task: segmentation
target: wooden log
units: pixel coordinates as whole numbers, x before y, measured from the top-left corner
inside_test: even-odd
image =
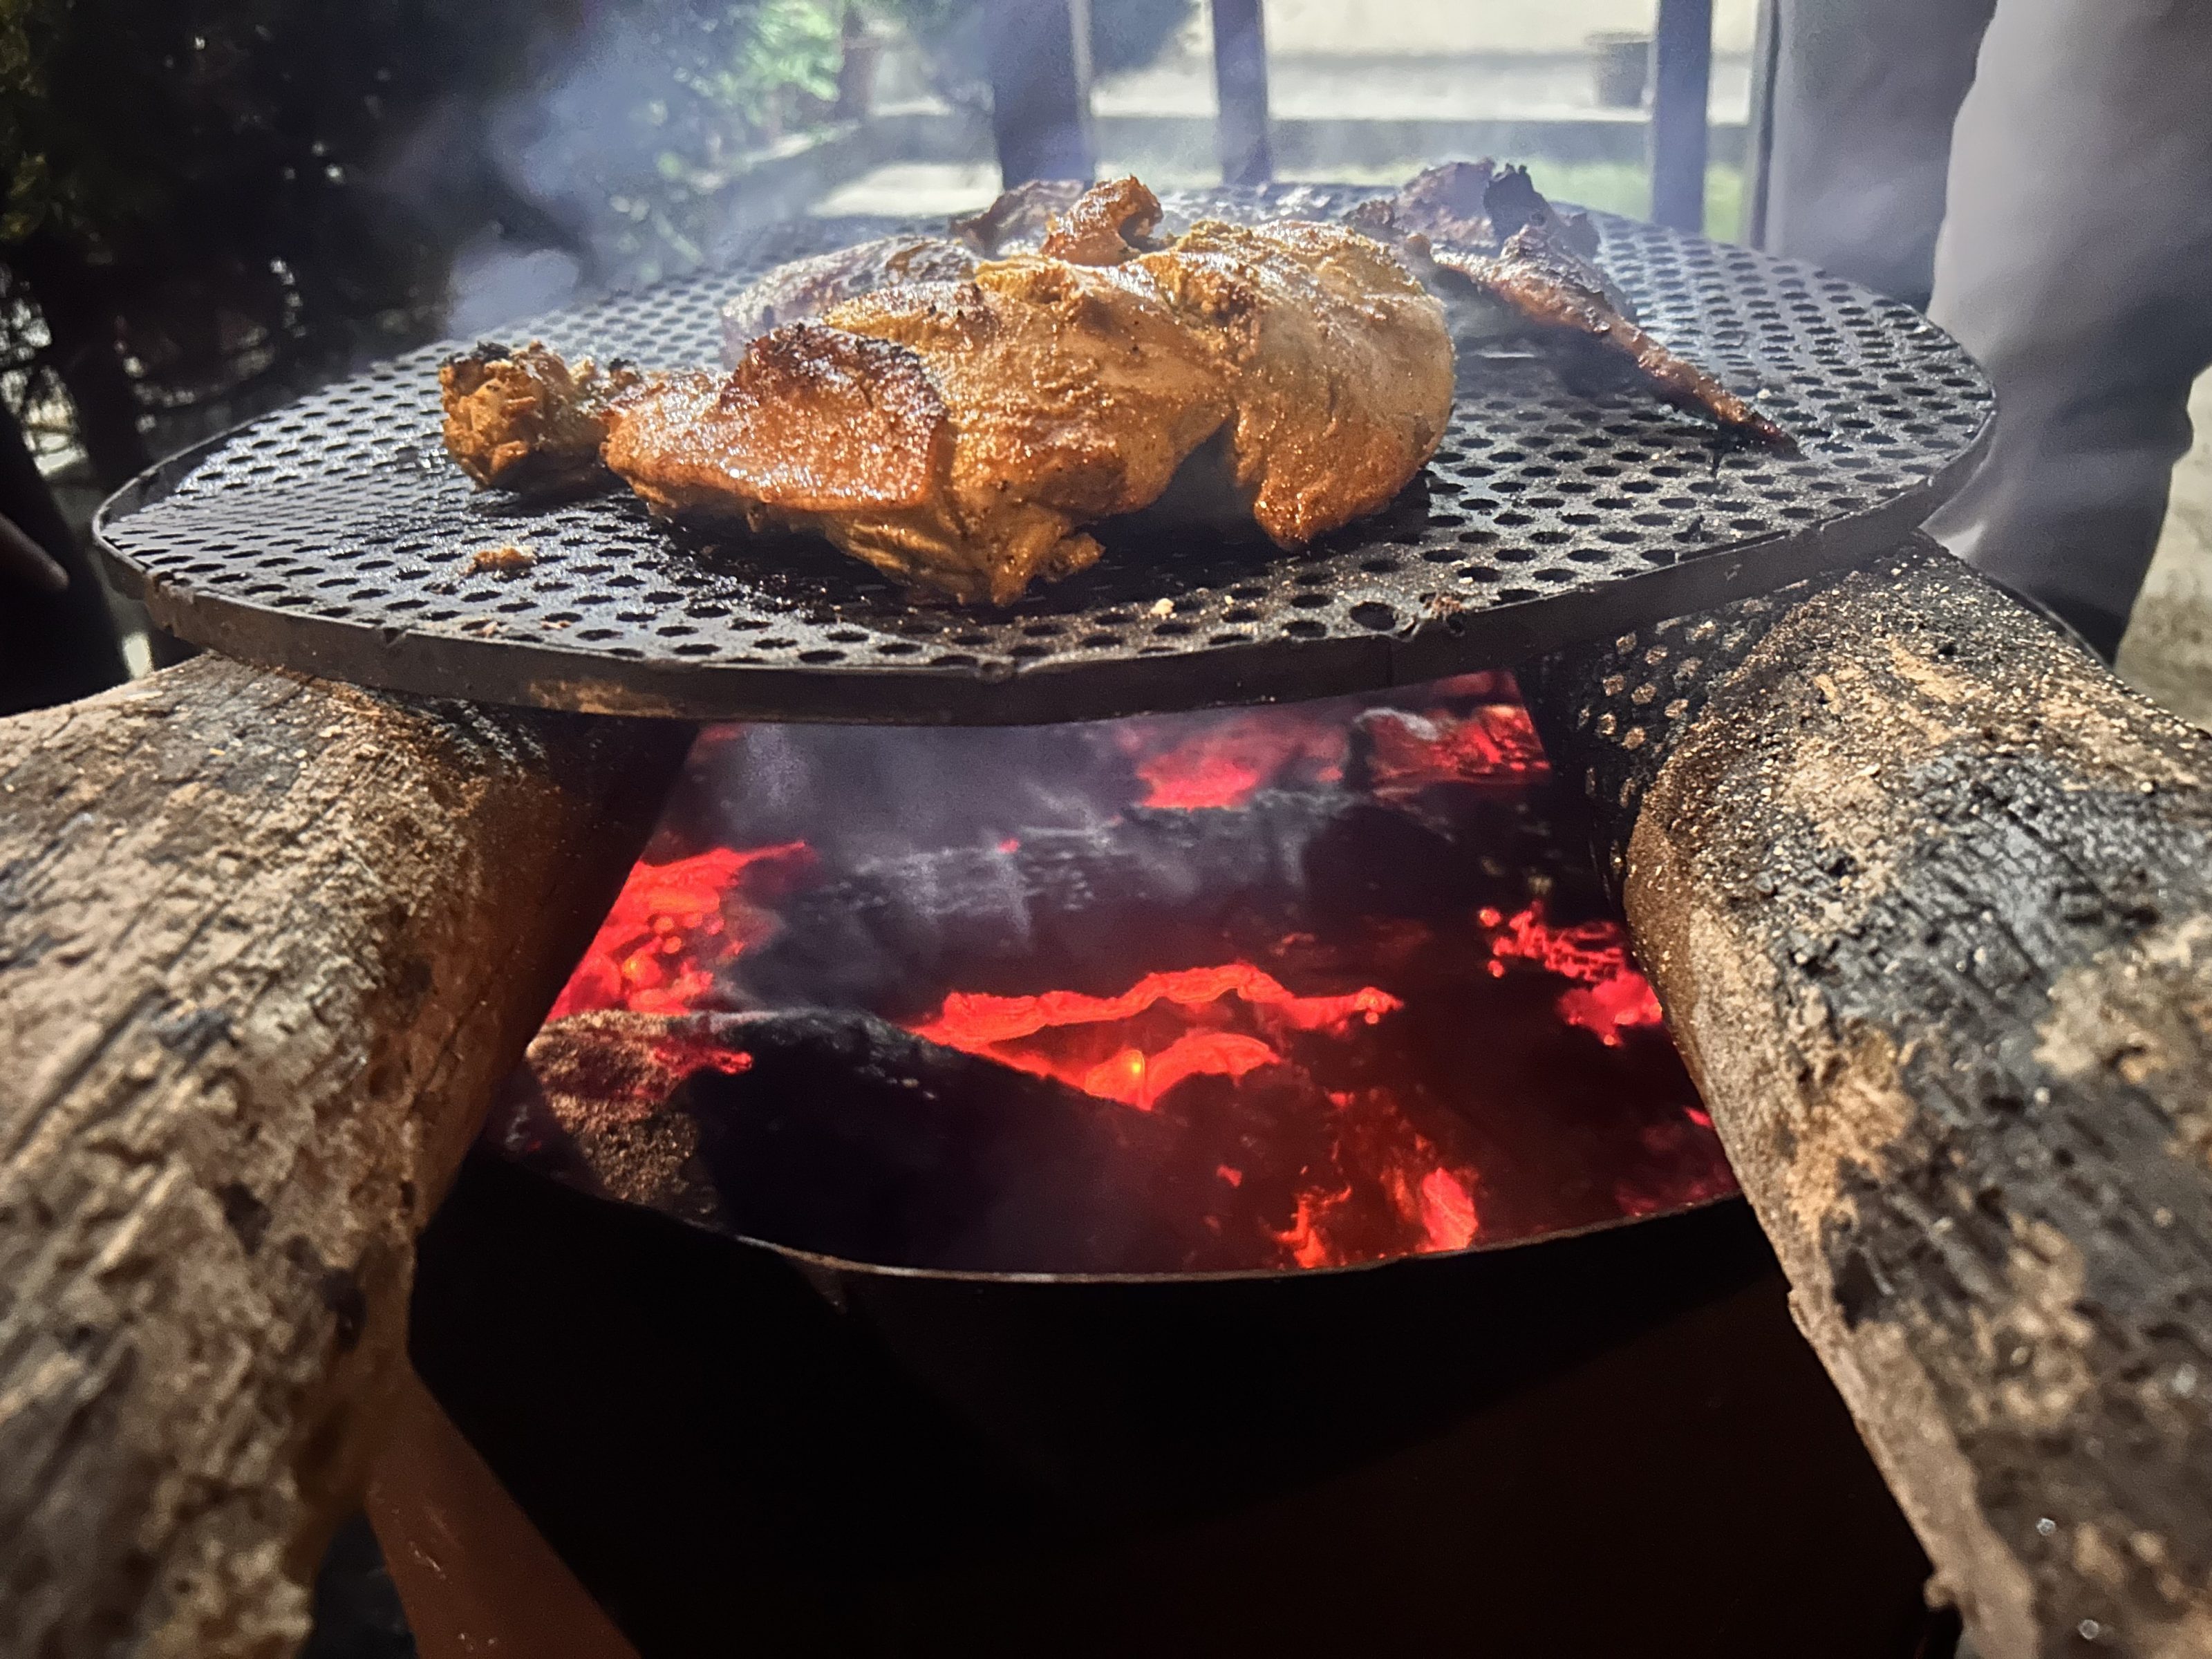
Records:
[[[684,728],[381,696],[208,657],[82,702],[0,724],[0,1654],[283,1655],[306,1632],[308,1578],[332,1526],[360,1502],[378,1406],[403,1358],[412,1239],[639,848],[689,733]]]
[[[1792,1280],[1794,1306],[1987,1659],[2103,1651],[2156,1656],[2212,1653],[2212,739],[2132,694],[2093,659],[1967,569],[1925,545],[1822,587],[1645,629],[1537,675],[1539,714],[1557,759],[1580,772],[1613,836],[1634,939],[1736,1170]]]

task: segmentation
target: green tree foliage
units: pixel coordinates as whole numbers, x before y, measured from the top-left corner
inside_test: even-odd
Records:
[[[45,310],[58,337],[105,325],[156,395],[182,398],[257,374],[296,375],[415,337],[441,301],[446,240],[460,221],[526,212],[485,162],[465,111],[509,87],[579,21],[570,0],[0,0],[0,157],[6,157],[0,258]],[[452,187],[437,213],[379,185],[398,156],[428,134],[444,152]],[[67,285],[96,297],[96,318],[80,326]],[[73,337],[58,343],[80,354],[98,342]]]
[[[568,248],[592,278],[595,215],[665,186],[672,174],[742,153],[799,98],[823,107],[836,91],[841,9],[824,0],[0,0],[0,388],[18,410],[52,401],[54,375],[65,384],[82,425],[108,427],[106,473],[130,465],[127,398],[155,412],[210,401],[234,414],[352,363],[426,337],[442,318],[455,250],[489,234],[524,246]],[[592,79],[611,53],[621,74]]]

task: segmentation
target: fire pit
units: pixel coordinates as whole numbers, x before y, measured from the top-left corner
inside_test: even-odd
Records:
[[[1567,393],[1531,363],[1467,386],[1443,477],[1361,534],[1302,558],[1224,550],[1160,580],[1124,562],[991,624],[890,604],[864,574],[654,542],[605,504],[556,514],[526,589],[461,565],[501,526],[424,459],[422,390],[374,375],[149,478],[108,507],[103,530],[164,623],[219,647],[375,684],[672,715],[1017,723],[1238,704],[1485,672],[1557,645],[1528,681],[1553,766],[1586,805],[1650,987],[1791,1281],[1796,1310],[1969,1621],[1992,1653],[2108,1638],[2173,1650],[2203,1626],[2203,1300],[2212,1293],[2212,1201],[2201,1170],[2207,790],[2204,749],[1938,555],[1887,545],[1965,465],[1987,408],[1973,372],[1910,315],[1772,263],[1660,237],[1642,299],[1792,417],[1800,459],[1723,452]],[[726,1346],[744,1304],[802,1316],[834,1361],[879,1338],[915,1387],[1022,1469],[1161,1471],[1188,1438],[1125,1432],[1146,1399],[1234,1417],[1168,1382],[1193,1355],[1285,1373],[1327,1304],[1346,1355],[1379,1369],[1341,1401],[1391,1399],[1455,1317],[1534,1333],[1568,1261],[1577,1307],[1651,1241],[1727,1224],[1728,1208],[1515,1250],[1480,1246],[1692,1203],[1717,1172],[1588,879],[1557,865],[1556,813],[1480,778],[1434,784],[1407,756],[1504,745],[1496,689],[1351,717],[1343,750],[1273,720],[1111,752],[1119,823],[969,813],[904,826],[896,854],[821,818],[671,821],[639,886],[501,1121],[499,1145],[540,1169],[479,1157],[468,1182],[646,1242],[616,1275],[532,1288],[579,1316],[578,1286],[643,1299],[696,1350],[676,1370],[715,1384],[763,1362]],[[20,768],[3,967],[33,1086],[9,1113],[1,1235],[33,1317],[8,1357],[7,1465],[81,1471],[66,1516],[11,1487],[0,1541],[28,1540],[21,1629],[290,1627],[298,1554],[350,1490],[394,1334],[410,1234],[586,932],[659,781],[665,738],[567,718],[450,710],[210,664],[43,725]],[[472,1439],[495,1450],[501,1425],[469,1376],[525,1381],[443,1343],[514,1285],[427,1273],[417,1358]],[[1525,1143],[1470,1076],[1524,1073],[1577,1090],[1560,1044],[1613,1090],[1601,1157],[1565,1135]],[[1407,1447],[1438,1417],[1271,1418],[1318,1444]],[[94,939],[117,882],[88,840],[136,849],[159,922]],[[566,1400],[529,1456],[495,1456],[524,1501],[552,1516]],[[827,1364],[746,1398],[877,1404],[863,1370]],[[1109,1237],[1076,1176],[1167,1196]],[[1006,1146],[1059,1175],[1041,1198],[963,1155]],[[825,1163],[871,1184],[848,1211],[792,1199]],[[1446,1025],[1445,992],[1487,999],[1520,1043]],[[712,745],[751,787],[775,775],[758,726]],[[1084,919],[993,948],[965,915]],[[760,1548],[784,1517],[750,1504],[715,1543]],[[655,1445],[680,1477],[684,1418],[719,1396],[690,1389]],[[1282,1478],[1260,1458],[1242,1486],[1197,1483],[1180,1516]],[[1029,1310],[1036,1340],[993,1342],[985,1303]],[[1084,1409],[1109,1353],[1133,1355],[1111,1410]],[[649,1419],[665,1370],[640,1366],[623,1409]],[[649,320],[659,298],[560,321]],[[494,1264],[465,1206],[446,1236]],[[1817,585],[1697,610],[1859,561]],[[1389,1299],[1419,1280],[1447,1292],[1428,1310]],[[600,1590],[638,1621],[650,1587]],[[1145,1344],[1170,1306],[1189,1342]],[[270,1563],[246,1586],[209,1562]]]
[[[1708,1653],[1917,1656],[1943,1628],[1919,1599],[1925,1564],[1791,1335],[1770,1260],[1735,1206],[1725,1162],[1592,864],[1576,791],[1559,787],[1509,677],[1477,674],[1387,697],[1017,731],[717,726],[702,732],[653,836],[493,1116],[476,1159],[425,1247],[412,1346],[426,1380],[536,1523],[647,1656],[711,1646],[734,1601],[775,1651],[1116,1651],[1171,1631],[1224,1655],[1451,1640],[1472,1617],[1498,1638],[1598,1652],[1660,1628],[1693,1629]]]
[[[1681,1209],[1733,1191],[1716,1137],[1672,1049],[1510,679],[1480,674],[1396,697],[1014,732],[710,727],[646,854],[562,997],[491,1133],[528,1161],[727,1233],[817,1256],[936,1271],[1073,1275],[1292,1271],[1514,1243]]]

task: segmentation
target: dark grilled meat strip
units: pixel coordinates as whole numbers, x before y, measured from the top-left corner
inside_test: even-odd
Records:
[[[1012,253],[1036,252],[1042,246],[1054,220],[1066,214],[1082,197],[1088,186],[1074,180],[1030,180],[1002,193],[988,207],[975,214],[951,219],[947,228],[952,237],[988,258],[1002,258]]]
[[[1476,161],[1455,161],[1426,169],[1395,192],[1358,204],[1345,216],[1347,224],[1380,240],[1394,243],[1410,233],[1473,252],[1495,252],[1499,244],[1485,205],[1486,194],[1497,172],[1495,162],[1486,159]]]
[[[1723,428],[1762,443],[1790,448],[1795,442],[1779,426],[1705,370],[1664,346],[1614,306],[1604,279],[1543,226],[1533,223],[1513,234],[1496,259],[1438,255],[1436,264],[1480,291],[1489,315],[1503,311],[1518,321],[1519,332],[1533,343],[1562,351],[1571,367],[1598,377],[1640,384],[1663,402],[1710,418]]]
[[[1510,166],[1498,169],[1484,190],[1485,211],[1499,246],[1524,228],[1537,227],[1587,262],[1594,262],[1601,251],[1601,238],[1588,214],[1559,210],[1536,189],[1526,167]]]
[[[1757,441],[1786,447],[1792,441],[1778,425],[1704,369],[1668,349],[1639,326],[1631,301],[1596,263],[1598,233],[1585,215],[1561,212],[1536,190],[1526,169],[1482,162],[1431,167],[1397,192],[1362,204],[1346,216],[1354,227],[1393,246],[1445,306],[1455,347],[1467,364],[1489,347],[1521,340],[1557,356],[1577,380],[1601,384],[1640,384],[1660,399]]]
[[[981,262],[975,250],[966,243],[945,237],[890,236],[781,265],[765,274],[725,305],[722,313],[724,360],[732,365],[742,359],[749,343],[780,325],[818,316],[836,305],[886,287],[904,283],[966,280]]]

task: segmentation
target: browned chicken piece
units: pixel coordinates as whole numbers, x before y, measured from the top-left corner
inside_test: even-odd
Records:
[[[1291,224],[1254,229],[1207,222],[1165,248],[1144,252],[1158,203],[1132,180],[1092,191],[1052,234],[1084,261],[1038,253],[978,265],[969,280],[890,285],[752,340],[733,373],[673,372],[596,409],[605,464],[661,511],[740,514],[754,525],[810,529],[892,575],[968,599],[1007,603],[1035,580],[1065,575],[1097,560],[1100,548],[1083,526],[1154,503],[1194,454],[1225,430],[1228,479],[1270,536],[1287,545],[1307,540],[1388,502],[1429,459],[1450,416],[1452,358],[1441,308],[1386,249],[1341,227]]]
[[[836,305],[883,288],[913,283],[965,280],[984,258],[1038,249],[1056,219],[1072,210],[1087,188],[1074,181],[1028,181],[1003,194],[977,215],[951,220],[942,236],[893,235],[783,264],[765,274],[723,306],[724,362],[736,363],[750,341],[783,324],[817,317]]]
[[[1343,227],[1294,221],[1257,228],[1203,220],[1163,252],[1143,255],[1135,264],[1153,274],[1196,331],[1209,337],[1239,382],[1229,455],[1235,484],[1262,529],[1280,545],[1296,546],[1388,504],[1430,459],[1450,420],[1454,392],[1454,359],[1441,306],[1387,248]]]
[[[665,513],[741,512],[759,524],[799,521],[811,514],[881,513],[922,505],[935,488],[950,449],[948,408],[934,380],[912,350],[813,322],[800,322],[776,330],[756,341],[733,371],[689,370],[657,377],[622,405],[611,419],[602,459],[648,503]]]
[[[896,236],[884,238],[778,266],[745,289],[722,308],[724,361],[735,363],[752,340],[782,325],[816,317],[841,302],[883,288],[907,283],[961,280],[971,276],[980,261],[975,250],[951,238]]]
[[[1153,238],[1163,212],[1154,192],[1132,176],[1101,184],[1083,193],[1063,218],[1053,219],[1039,251],[1043,256],[1088,265],[1114,265],[1167,246]]]
[[[952,237],[986,256],[1002,257],[1017,252],[1035,252],[1040,247],[1054,220],[1066,214],[1091,186],[1074,180],[1030,180],[1002,193],[987,208],[975,214],[951,219],[948,228]]]
[[[636,372],[619,363],[603,370],[587,358],[572,366],[537,342],[517,351],[487,343],[441,365],[441,372],[446,448],[463,470],[479,484],[536,489],[587,477],[597,470],[610,399],[641,383]]]
[[[1184,326],[1148,274],[1133,269],[1093,269],[1030,255],[981,266],[972,283],[892,288],[836,307],[823,319],[825,327],[903,354],[921,368],[948,410],[946,445],[922,486],[890,510],[820,508],[775,489],[762,453],[726,448],[728,471],[767,515],[819,531],[838,545],[894,575],[969,599],[1008,603],[1034,580],[1065,575],[1096,562],[1099,545],[1079,526],[1156,501],[1183,461],[1231,416],[1229,378],[1206,343]],[[615,468],[649,495],[658,464],[646,445],[626,448],[619,434],[607,452]],[[805,400],[786,398],[777,407],[788,416]]]

